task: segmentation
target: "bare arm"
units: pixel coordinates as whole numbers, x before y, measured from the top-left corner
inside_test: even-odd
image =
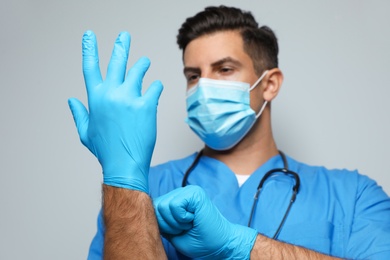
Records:
[[[265,259],[285,259],[314,260],[319,259],[323,260],[340,259],[333,257],[329,256],[310,250],[306,249],[302,247],[292,245],[274,240],[266,237],[262,235],[258,235],[255,243],[253,247],[250,255],[250,259],[256,260]]]
[[[104,259],[112,260],[113,259],[167,259],[162,244],[154,211],[150,198],[146,193],[138,191],[103,185],[103,213],[106,230],[104,245]]]

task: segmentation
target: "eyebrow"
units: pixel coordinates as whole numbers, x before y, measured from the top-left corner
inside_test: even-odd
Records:
[[[226,63],[231,63],[235,65],[236,66],[241,67],[242,65],[242,63],[237,60],[230,57],[226,57],[212,63],[211,66],[212,67],[216,67],[221,66]],[[200,74],[200,69],[196,67],[186,67],[183,69],[183,73],[186,75],[188,73],[195,73]]]
[[[189,73],[200,74],[200,72],[201,72],[199,68],[191,67],[185,67],[183,70],[184,75],[185,75]]]
[[[226,57],[224,58],[223,58],[211,64],[212,67],[217,67],[223,65],[225,63],[231,63],[237,66],[242,66],[242,63],[237,60],[230,57]]]

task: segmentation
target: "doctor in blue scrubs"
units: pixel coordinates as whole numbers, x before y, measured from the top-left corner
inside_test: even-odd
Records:
[[[259,26],[251,14],[235,8],[221,6],[208,8],[185,21],[179,30],[177,42],[183,52],[184,74],[187,84],[187,124],[205,143],[204,149],[184,158],[168,162],[151,168],[149,174],[149,193],[154,201],[155,210],[166,253],[169,259],[213,258],[218,259],[258,259],[265,257],[276,259],[323,259],[335,257],[354,259],[390,259],[390,199],[376,182],[356,171],[340,170],[330,170],[321,166],[311,166],[297,161],[279,151],[272,134],[271,121],[271,102],[278,95],[284,77],[278,66],[278,46],[276,37],[271,29],[265,26]],[[97,233],[90,247],[89,259],[100,259],[102,255],[105,228],[100,214]]]

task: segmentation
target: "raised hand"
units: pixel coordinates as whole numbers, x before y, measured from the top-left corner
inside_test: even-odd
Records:
[[[124,188],[148,192],[148,172],[156,138],[156,117],[158,100],[163,88],[160,81],[154,81],[144,95],[142,95],[142,80],[150,65],[149,59],[145,57],[138,60],[134,66],[130,69],[125,77],[130,44],[130,35],[126,32],[120,33],[115,43],[110,62],[108,66],[106,79],[103,81],[100,70],[96,37],[92,31],[87,31],[83,36],[82,44],[83,70],[88,99],[88,109],[78,100],[72,97],[68,102],[82,143],[96,156],[102,167],[104,178],[104,184]]]

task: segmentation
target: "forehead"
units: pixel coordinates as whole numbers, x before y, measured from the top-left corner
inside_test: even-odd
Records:
[[[193,40],[188,44],[184,52],[183,59],[185,67],[199,67],[207,65],[224,58],[229,57],[243,62],[247,61],[251,63],[250,57],[245,53],[243,45],[243,41],[241,35],[238,31],[221,31],[216,33],[208,34],[204,35]]]

